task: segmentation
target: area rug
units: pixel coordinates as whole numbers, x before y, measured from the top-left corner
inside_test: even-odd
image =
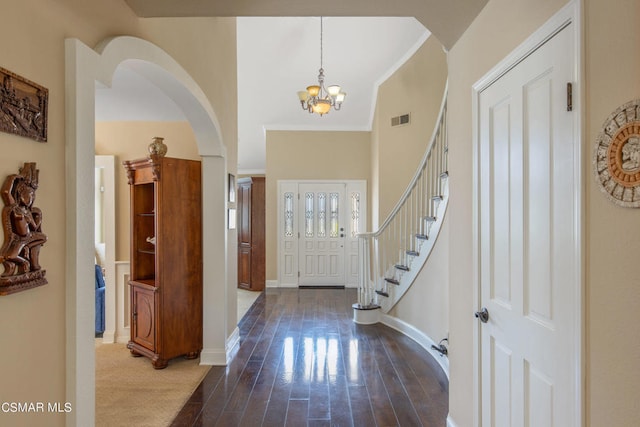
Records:
[[[96,426],[112,427],[131,426],[140,426],[159,427],[169,425],[209,370],[210,366],[199,366],[199,359],[189,360],[180,357],[170,360],[167,368],[156,371],[146,357],[132,357],[124,344],[96,344]]]

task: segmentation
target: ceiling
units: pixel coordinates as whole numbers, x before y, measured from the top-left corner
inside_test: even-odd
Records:
[[[377,86],[408,58],[431,33],[438,39],[445,49],[450,49],[489,0],[324,0],[320,2],[293,0],[125,0],[138,17],[237,17],[238,53],[238,169],[240,173],[257,173],[265,170],[265,129],[319,129],[361,130],[370,128]],[[120,66],[114,76],[112,88],[101,88],[96,91],[96,120],[184,120],[181,111],[153,85],[125,66]],[[319,65],[319,16],[325,16],[324,65],[327,84],[341,84],[347,95],[342,110],[322,117],[311,116],[300,108],[295,92],[316,83]]]
[[[377,87],[413,54],[430,34],[415,18],[391,17],[328,17],[323,19],[323,63],[326,85],[339,84],[347,94],[342,109],[320,117],[302,110],[296,92],[316,83],[320,62],[320,17],[242,17],[237,20],[238,119],[238,173],[263,173],[265,169],[265,142],[266,130],[370,130]],[[96,89],[96,121],[182,121],[186,118],[176,104],[152,83],[138,74],[134,67],[120,66],[113,77],[111,88],[101,86]]]

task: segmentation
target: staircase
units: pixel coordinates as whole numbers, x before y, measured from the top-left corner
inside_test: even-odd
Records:
[[[448,202],[448,150],[446,129],[447,111],[447,90],[445,89],[440,111],[430,142],[415,175],[401,198],[377,232],[359,234],[360,281],[358,289],[358,302],[354,304],[354,322],[359,323],[377,323],[378,312],[388,313],[410,287],[432,251],[443,222]]]

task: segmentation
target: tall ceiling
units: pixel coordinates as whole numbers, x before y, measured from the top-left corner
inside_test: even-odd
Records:
[[[237,16],[238,120],[238,173],[260,173],[265,171],[265,130],[370,130],[377,87],[413,54],[430,35],[424,23],[431,20],[440,22],[453,13],[455,17],[437,37],[446,46],[451,46],[487,0],[395,0],[358,0],[346,2],[333,0],[315,4],[293,0],[253,0],[237,1],[207,0],[125,0],[139,16]],[[110,88],[98,87],[96,91],[96,121],[134,120],[153,121],[186,120],[179,108],[158,88],[135,72],[135,68],[120,66],[116,72]],[[347,94],[343,107],[322,117],[303,111],[295,93],[316,82],[320,65],[320,14],[330,16],[323,19],[323,64],[326,85],[339,84]]]
[[[320,19],[307,17],[273,18],[238,18],[237,29],[238,43],[238,167],[240,171],[264,171],[265,153],[265,130],[370,130],[377,86],[412,54],[427,37],[429,32],[414,18],[360,18],[332,17],[323,19],[323,66],[326,85],[339,84],[347,94],[341,109],[322,116],[310,114],[302,109],[296,93],[310,85],[317,84],[320,65]]]

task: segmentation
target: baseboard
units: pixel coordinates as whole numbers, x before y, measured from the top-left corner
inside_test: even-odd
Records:
[[[280,284],[278,280],[266,280],[265,283],[265,287],[268,288],[297,288],[300,286],[296,283],[281,283]],[[342,287],[349,288],[358,288],[358,284],[348,284]]]
[[[278,288],[279,286],[278,280],[266,280],[265,285],[266,288]]]
[[[453,420],[449,414],[447,417],[447,427],[457,427],[456,423]]]
[[[202,349],[200,356],[200,365],[223,366],[227,366],[230,361],[232,352],[239,342],[240,338],[237,326],[230,336],[226,339],[225,349]]]
[[[281,288],[285,288],[296,289],[299,287],[298,284],[294,284],[292,283],[286,284],[280,283],[275,287]]]
[[[237,326],[230,336],[226,339],[226,364],[228,365],[231,361],[234,350],[239,344],[240,342],[239,328]]]
[[[438,363],[449,380],[449,362],[447,357],[432,349],[431,346],[437,344],[432,339],[414,326],[387,314],[381,314],[381,318],[380,322],[402,333],[415,341],[431,354]]]
[[[116,342],[121,344],[125,344],[129,342],[130,338],[130,336],[128,335],[120,335],[116,338]]]
[[[125,327],[122,331],[118,331],[115,335],[114,339],[116,343],[123,343],[125,344],[129,342],[131,336],[129,327]]]
[[[106,344],[111,344],[116,342],[115,339],[115,331],[111,330],[112,331],[104,331],[103,334],[102,338],[102,342]]]

